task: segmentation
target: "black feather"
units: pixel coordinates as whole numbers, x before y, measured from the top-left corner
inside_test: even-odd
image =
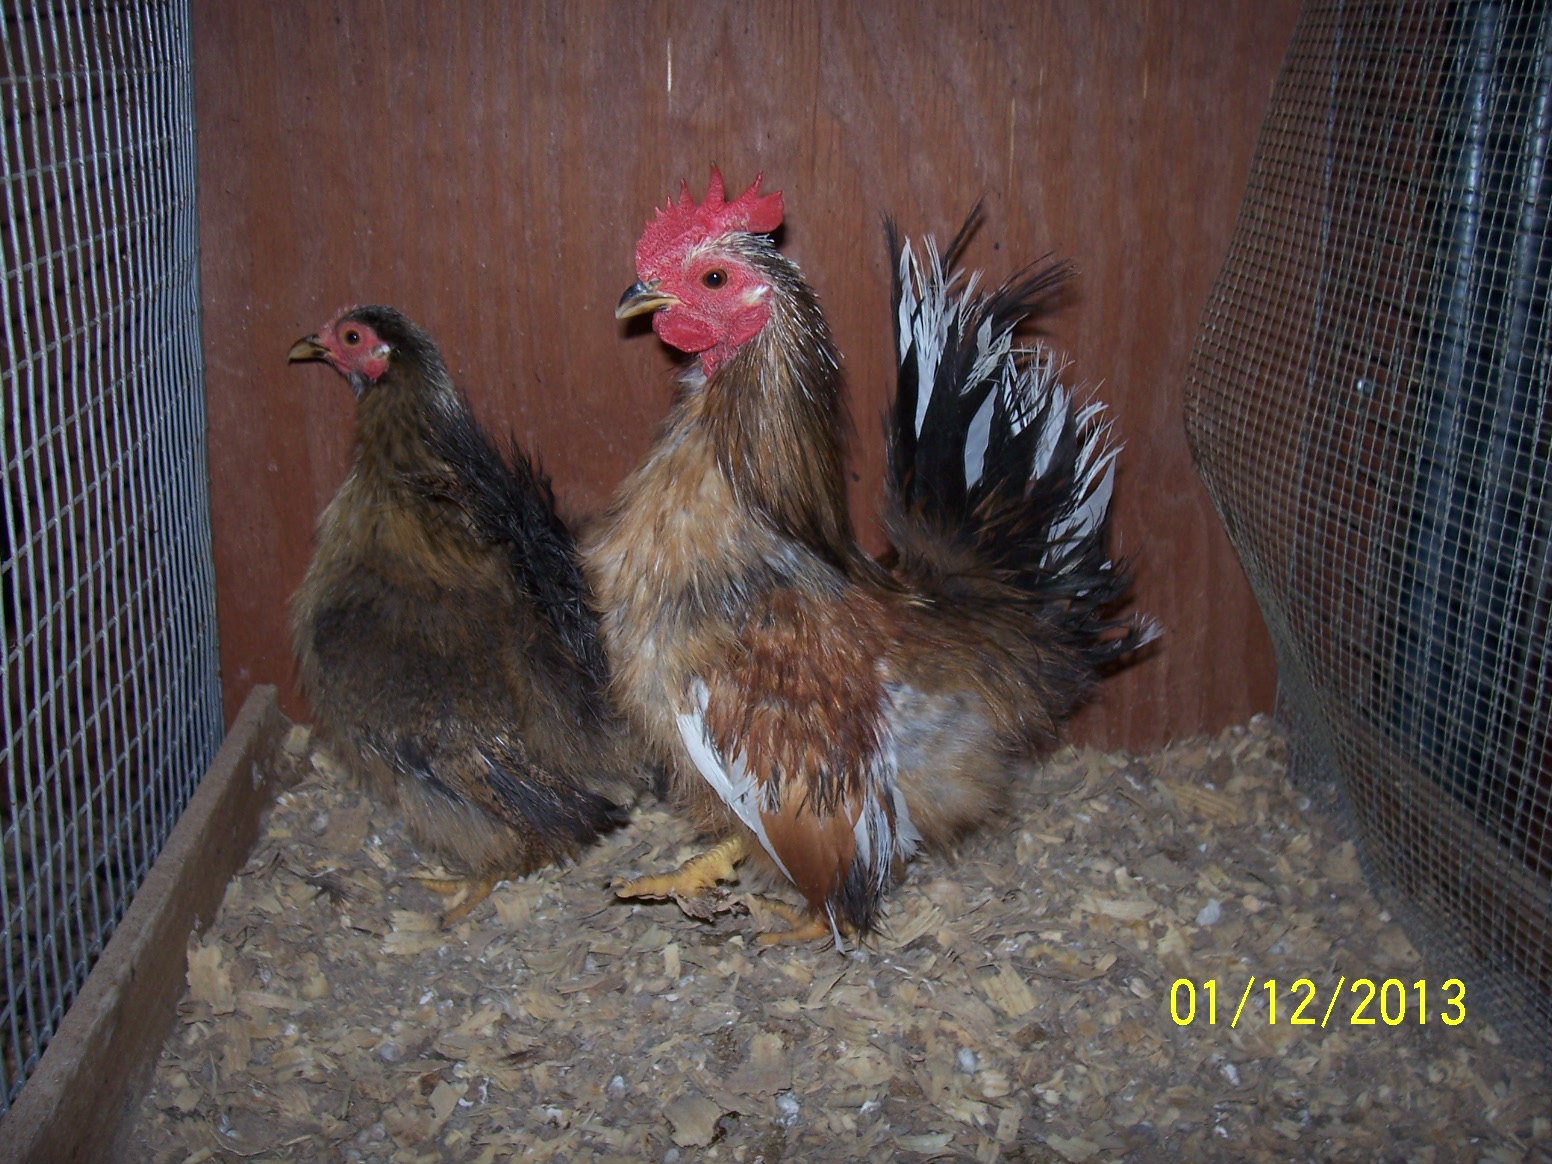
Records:
[[[948,319],[919,432],[917,426],[924,376],[922,347],[914,342],[899,363],[897,390],[887,432],[891,521],[897,551],[920,575],[944,575],[943,562],[963,563],[958,569],[1005,583],[1045,617],[1041,620],[1091,667],[1106,666],[1143,643],[1152,633],[1151,624],[1109,616],[1131,586],[1125,564],[1112,562],[1108,554],[1109,510],[1079,537],[1062,537],[1061,524],[1086,498],[1077,467],[1087,434],[1079,432],[1069,395],[1053,392],[1055,378],[1032,374],[1031,362],[1042,357],[1016,345],[990,368],[977,371],[979,334],[1014,335],[1074,273],[1071,264],[1043,256],[994,290],[966,299],[964,287],[954,288],[954,273],[982,212],[978,202],[941,258]],[[900,266],[905,247],[893,222],[885,223],[893,266],[892,311],[898,356],[901,337],[900,310],[909,290]],[[991,412],[979,479],[967,479],[966,452],[976,418],[991,397]],[[1033,474],[1039,443],[1056,409],[1062,409],[1055,447],[1043,471]],[[952,589],[954,579],[940,576],[941,583]]]
[[[447,468],[446,474],[423,478],[415,483],[428,496],[453,502],[463,511],[475,538],[505,547],[516,580],[570,651],[592,686],[601,690],[608,678],[607,664],[598,637],[598,619],[585,602],[586,589],[575,539],[557,513],[551,481],[511,438],[504,453],[499,451],[465,404],[426,431],[425,439],[432,456]]]

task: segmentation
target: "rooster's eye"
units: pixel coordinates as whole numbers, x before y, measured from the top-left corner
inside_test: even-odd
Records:
[[[724,285],[727,277],[724,271],[719,269],[715,269],[707,272],[702,278],[702,281],[705,286],[712,289],[717,289]]]
[[[345,332],[343,337],[346,344],[354,346],[360,342],[360,333],[354,329],[350,329]]]

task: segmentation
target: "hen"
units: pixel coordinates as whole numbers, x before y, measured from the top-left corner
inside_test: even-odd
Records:
[[[893,871],[923,845],[942,849],[996,814],[1024,762],[1054,741],[1059,723],[1089,691],[1098,673],[1146,640],[1150,626],[1108,616],[1130,584],[1105,551],[1114,456],[1096,405],[1075,408],[1049,352],[1016,348],[1013,330],[1068,269],[1036,264],[988,295],[946,273],[930,241],[924,259],[890,235],[895,254],[894,316],[901,366],[891,419],[887,529],[894,547],[887,570],[855,543],[844,500],[839,359],[813,292],[766,236],[783,221],[782,196],[751,189],[729,202],[715,168],[705,202],[695,205],[687,186],[647,227],[636,248],[637,281],[620,300],[619,318],[648,313],[660,339],[697,356],[656,441],[584,548],[618,696],[629,717],[669,762],[674,791],[704,829],[726,839],[676,872],[619,887],[621,896],[691,896],[727,878],[746,855],[762,855],[804,895],[809,916],[777,940],[873,929]],[[952,270],[976,215],[946,254]]]
[[[414,841],[467,879],[427,882],[443,892],[470,891],[446,921],[465,917],[497,881],[573,855],[601,832],[622,822],[638,781],[627,726],[604,698],[606,672],[572,537],[557,516],[548,483],[518,449],[504,460],[472,417],[431,340],[399,312],[381,305],[349,309],[289,350],[290,361],[325,361],[346,378],[356,397],[357,427],[351,470],[319,521],[315,555],[293,600],[292,629],[301,682],[326,744],[383,798],[401,809]]]

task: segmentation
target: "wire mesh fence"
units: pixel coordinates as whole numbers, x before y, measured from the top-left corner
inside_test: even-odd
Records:
[[[0,1112],[9,1109],[220,744],[222,729],[208,513],[198,306],[194,159],[187,0],[41,4],[5,0],[1,29],[4,196],[0,298],[6,345],[0,372],[0,445],[3,449],[3,736],[0,740],[0,894],[6,990],[0,1015]]]
[[[1278,652],[1281,712],[1292,726],[1295,776],[1338,780],[1371,877],[1428,956],[1467,982],[1473,998],[1525,1051],[1546,1056],[1552,1028],[1552,664],[1547,621],[1552,608],[1548,292],[1552,258],[1546,220],[1552,196],[1552,9],[1544,3],[1308,0],[1272,101],[1227,261],[1210,298],[1193,354],[1185,421],[1199,467],[1255,588]]]

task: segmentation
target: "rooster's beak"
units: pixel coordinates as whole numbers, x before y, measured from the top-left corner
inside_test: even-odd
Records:
[[[327,350],[317,342],[317,335],[310,335],[299,340],[290,348],[287,358],[289,362],[309,361],[326,359],[328,355]]]
[[[671,306],[680,302],[675,296],[658,290],[656,282],[648,283],[639,281],[626,290],[619,302],[615,313],[617,319],[622,320],[643,314],[651,313]]]

